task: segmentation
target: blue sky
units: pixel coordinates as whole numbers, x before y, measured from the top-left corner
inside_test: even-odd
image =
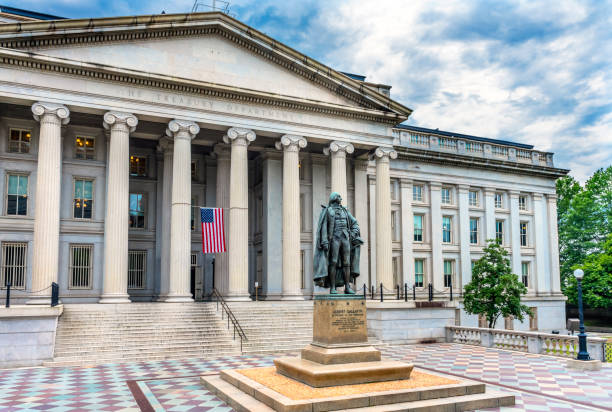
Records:
[[[288,0],[232,0],[230,8],[232,15],[245,23],[338,70],[366,75],[368,80],[392,85],[392,97],[414,110],[408,124],[533,144],[537,149],[555,152],[556,166],[572,169],[572,175],[583,181],[598,168],[612,165],[612,1],[530,1],[446,0],[442,1]],[[194,4],[192,0],[162,1],[35,0],[1,1],[7,5],[74,18],[160,13],[189,12]]]

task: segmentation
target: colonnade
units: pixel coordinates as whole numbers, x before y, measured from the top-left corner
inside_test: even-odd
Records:
[[[168,302],[192,302],[190,290],[191,144],[201,129],[195,122],[175,119],[168,123],[166,137],[160,139],[158,149],[163,152],[164,159],[162,204],[164,209],[161,227],[163,239],[170,239],[170,247],[162,247],[161,265],[160,300]],[[32,294],[28,303],[48,304],[51,289],[45,288],[58,280],[58,270],[61,176],[61,126],[70,122],[68,107],[53,103],[37,102],[32,107],[34,118],[40,122],[34,234],[34,246],[32,280]],[[249,300],[248,269],[248,147],[257,137],[254,131],[241,128],[229,128],[223,139],[226,144],[213,148],[218,160],[217,181],[217,206],[227,208],[226,233],[228,252],[216,257],[215,283],[222,294],[233,300]],[[103,290],[99,303],[130,303],[127,291],[129,195],[129,138],[138,124],[137,117],[129,113],[110,111],[103,115],[103,125],[110,135],[108,148],[104,234],[104,267]],[[300,222],[299,151],[307,146],[304,136],[283,135],[275,146],[283,152],[282,258],[283,264],[282,299],[302,299],[300,257]],[[377,278],[390,286],[392,282],[391,253],[391,208],[389,160],[398,157],[392,148],[380,147],[374,151],[377,172],[376,181],[376,246]],[[331,156],[331,190],[339,193],[347,202],[346,158],[355,151],[351,143],[334,141],[324,151]],[[367,225],[365,210],[358,210],[363,225]]]

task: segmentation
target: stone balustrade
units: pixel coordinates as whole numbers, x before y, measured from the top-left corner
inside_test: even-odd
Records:
[[[452,326],[446,326],[446,342],[458,343],[513,350],[530,353],[549,355],[575,359],[578,352],[578,337],[574,336],[522,331]],[[587,340],[587,347],[590,357],[597,360],[604,360],[604,345],[607,339],[590,337]]]
[[[456,153],[471,156],[496,159],[540,166],[554,167],[553,158],[553,154],[551,153],[513,147],[500,144],[499,145],[485,142],[477,142],[467,139],[453,137],[439,136],[432,134],[395,129],[393,132],[396,144],[401,146],[422,149],[444,152]]]

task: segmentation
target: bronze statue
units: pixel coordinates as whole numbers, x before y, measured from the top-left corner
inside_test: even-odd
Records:
[[[360,229],[357,221],[345,207],[341,205],[342,199],[339,193],[333,192],[330,196],[328,206],[321,205],[323,209],[320,215],[316,235],[316,249],[314,259],[314,281],[317,286],[330,287],[330,294],[337,294],[337,287],[345,286],[344,294],[356,294],[351,285],[359,275],[359,268],[360,246],[364,243],[360,236]]]

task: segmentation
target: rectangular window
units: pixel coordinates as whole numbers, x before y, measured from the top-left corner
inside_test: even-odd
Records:
[[[527,231],[527,222],[520,222],[520,245],[524,247],[528,246]]]
[[[74,179],[74,184],[73,218],[77,219],[92,219],[93,201],[93,181],[84,179]]]
[[[78,159],[84,159],[91,160],[95,159],[95,138],[91,137],[77,136],[75,142],[75,157]]]
[[[470,218],[470,244],[478,244],[479,219],[475,218]]]
[[[192,207],[197,204],[197,198],[193,197],[191,199],[191,206],[190,210],[191,214],[191,229],[193,232],[196,228],[196,211],[199,219],[199,213],[200,209],[198,208]]]
[[[505,223],[501,220],[496,220],[495,226],[496,230],[496,241],[503,245],[504,243],[503,223]]]
[[[478,192],[476,191],[469,191],[469,205],[472,206],[476,207],[479,205],[479,201]]]
[[[144,195],[136,193],[130,193],[129,204],[129,228],[145,228],[145,216]]]
[[[500,209],[503,207],[503,194],[501,193],[495,193],[495,208]]]
[[[451,198],[451,192],[450,188],[442,188],[441,191],[441,203],[444,204],[451,204],[452,199]]]
[[[139,250],[128,250],[128,289],[144,289],[146,286],[146,265],[147,251]],[[193,254],[192,256],[192,262],[193,260]]]
[[[451,243],[451,217],[445,215],[442,219],[442,242],[445,243]]]
[[[147,175],[146,170],[146,157],[130,156],[130,175],[135,176],[142,177]]]
[[[8,175],[7,196],[7,215],[27,215],[28,189],[28,176],[24,175],[15,175]]]
[[[529,262],[522,262],[521,266],[522,272],[522,281],[525,287],[529,287]]]
[[[527,209],[527,200],[526,196],[519,196],[518,202],[519,206],[519,210],[524,211],[528,210]]]
[[[195,181],[199,180],[198,179],[198,174],[197,161],[192,161],[191,164],[191,179]]]
[[[0,287],[3,288],[10,283],[12,288],[17,288],[21,289],[25,288],[26,267],[27,251],[27,243],[23,242],[2,242],[2,257],[0,271]]]
[[[415,286],[418,287],[423,287],[424,281],[424,260],[422,259],[415,259]]]
[[[443,268],[444,272],[444,287],[449,288],[450,288],[452,283],[453,269],[453,261],[451,260],[444,260]]]
[[[393,241],[398,241],[400,240],[399,221],[398,222],[399,216],[399,211],[395,210],[391,212],[392,236]]]
[[[31,131],[22,129],[10,129],[9,133],[8,152],[15,153],[29,153],[30,149],[31,135]]]
[[[423,242],[423,215],[414,215],[414,242]]]
[[[83,244],[70,244],[69,279],[69,289],[91,289],[92,285],[92,265],[93,245]]]
[[[423,202],[423,186],[421,185],[414,185],[413,188],[413,201]]]

